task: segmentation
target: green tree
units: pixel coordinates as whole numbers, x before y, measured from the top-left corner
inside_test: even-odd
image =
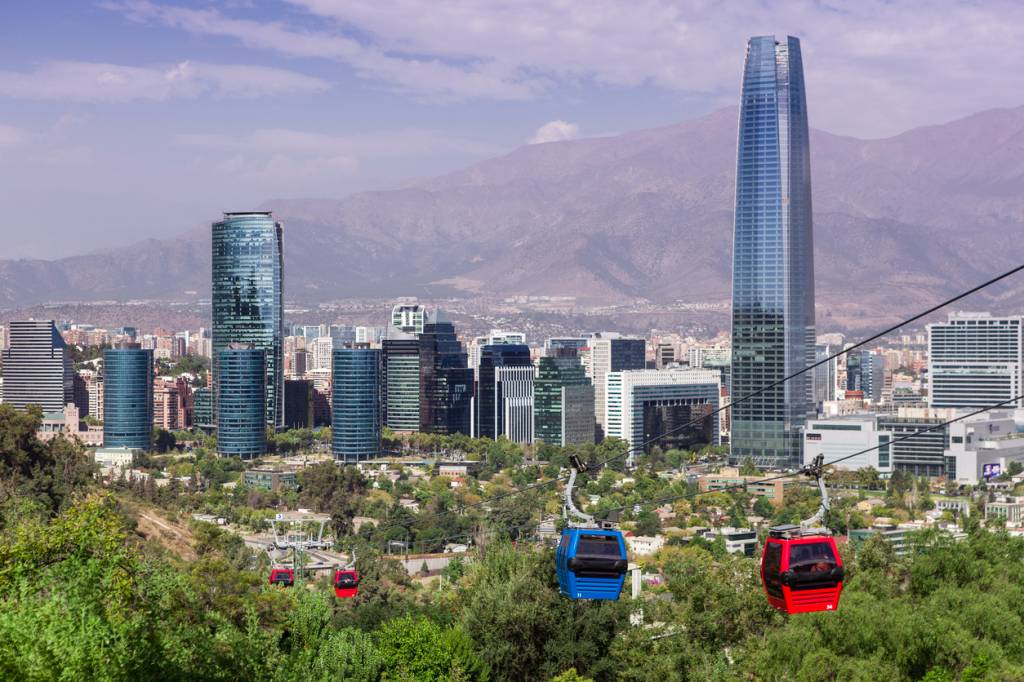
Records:
[[[406,616],[385,623],[376,633],[377,645],[385,679],[422,682],[463,681],[482,681],[488,679],[488,668],[473,649],[472,641],[464,630],[458,625],[445,628],[428,619]]]

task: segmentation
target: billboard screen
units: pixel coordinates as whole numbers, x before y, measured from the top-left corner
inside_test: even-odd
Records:
[[[988,464],[984,464],[982,470],[984,480],[989,480],[997,477],[1001,475],[1001,464],[997,463],[992,463]]]

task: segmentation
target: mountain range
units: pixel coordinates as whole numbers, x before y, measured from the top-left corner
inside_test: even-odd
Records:
[[[278,199],[265,203],[285,224],[286,299],[302,302],[397,295],[563,295],[599,305],[635,301],[721,301],[729,299],[737,110],[730,108],[675,125],[605,137],[530,145],[459,171],[394,190],[363,192],[340,199]],[[1024,224],[1024,107],[985,111],[950,123],[914,129],[889,139],[865,140],[811,131],[815,238],[815,262],[819,317],[835,314],[848,321],[884,309],[888,315],[912,311],[1022,262],[1024,247],[1018,239]],[[180,299],[186,291],[208,292],[210,259],[208,227],[177,236],[59,260],[0,260],[0,308],[58,300]],[[980,295],[965,307],[1022,310],[1023,278]]]

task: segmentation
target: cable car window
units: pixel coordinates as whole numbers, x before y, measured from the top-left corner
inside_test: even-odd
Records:
[[[780,573],[782,556],[782,545],[778,543],[768,543],[764,550],[764,580],[767,592],[772,595],[782,599],[783,595]]]
[[[789,564],[790,570],[800,573],[808,573],[827,572],[837,565],[835,556],[829,543],[816,543],[792,545],[790,549],[790,560]]]
[[[618,538],[611,536],[581,535],[577,547],[576,556],[620,558],[621,554]]]

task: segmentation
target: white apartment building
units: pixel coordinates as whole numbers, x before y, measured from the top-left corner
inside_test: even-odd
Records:
[[[1020,395],[1024,390],[1024,316],[994,317],[988,313],[971,313],[959,312],[950,315],[948,322],[928,324],[928,370],[929,382],[928,405],[934,407],[983,407],[995,405]],[[1014,406],[1024,406],[1024,402],[1017,400]]]
[[[890,442],[893,438],[892,431],[878,431],[876,415],[861,414],[842,418],[809,420],[804,431],[804,464],[810,464],[818,454],[823,455],[826,464],[836,461],[835,468],[853,471],[866,467],[874,468],[883,474],[891,474],[894,465]],[[844,457],[851,458],[837,462]]]

